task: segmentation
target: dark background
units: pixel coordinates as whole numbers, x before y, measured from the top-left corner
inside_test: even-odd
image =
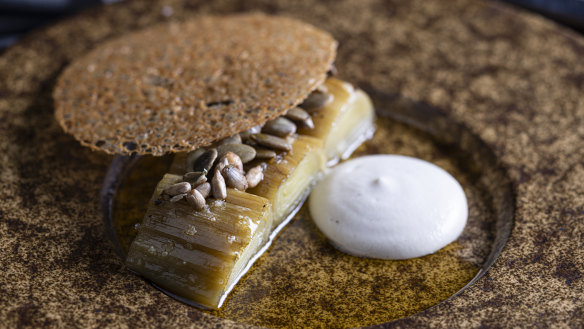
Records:
[[[0,0],[0,52],[15,42],[28,31],[59,20],[86,8],[116,2],[116,0]],[[584,34],[584,0],[501,0],[533,11],[548,17],[579,32]]]

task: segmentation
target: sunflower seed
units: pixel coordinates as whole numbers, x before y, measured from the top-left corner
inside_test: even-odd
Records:
[[[257,144],[276,150],[288,151],[292,148],[290,144],[285,139],[278,137],[270,135],[259,133],[261,134],[255,134],[251,136],[252,140],[256,142]]]
[[[260,132],[262,127],[261,125],[257,125],[247,130],[250,134],[255,134]]]
[[[196,190],[205,198],[206,198],[210,195],[211,189],[211,184],[207,182],[196,187],[195,190]]]
[[[244,144],[226,144],[218,147],[218,155],[220,159],[228,152],[232,152],[236,154],[241,159],[242,163],[246,163],[254,159],[256,155],[256,152],[254,148],[248,145]]]
[[[203,209],[205,205],[205,198],[200,192],[195,189],[186,195],[186,199],[190,206],[191,205],[195,210],[199,211]]]
[[[192,171],[206,172],[210,171],[213,165],[213,164],[217,158],[218,154],[217,149],[213,148],[206,151],[202,154],[195,160],[193,164]],[[187,170],[189,169],[188,167]]]
[[[308,128],[312,129],[314,128],[314,124],[310,115],[305,111],[301,108],[297,107],[290,109],[285,115],[287,118],[293,121],[298,123],[302,126],[308,127]]]
[[[195,161],[204,153],[205,153],[206,149],[202,148],[198,148],[198,149],[188,153],[186,161],[186,165],[185,167],[187,171],[190,171],[193,167]]]
[[[225,167],[225,166],[229,165],[229,164],[228,160],[224,157],[221,157],[219,161],[217,161],[213,170],[214,173],[221,172]]]
[[[243,141],[244,140],[248,140],[251,135],[256,134],[261,132],[262,125],[257,125],[239,134]]]
[[[277,154],[274,151],[266,149],[262,149],[256,148],[256,159],[268,159],[275,158]]]
[[[318,88],[309,95],[300,106],[303,109],[310,112],[316,111],[329,103],[333,100],[333,96],[326,91],[326,89]]]
[[[263,169],[261,165],[259,165],[254,167],[249,170],[248,171],[245,176],[248,184],[248,188],[252,188],[258,185],[263,179],[264,178]]]
[[[189,172],[183,175],[183,181],[188,182],[193,186],[197,186],[207,181],[207,177],[206,177],[204,172]]]
[[[303,124],[301,125],[310,129],[314,129],[314,125],[313,121],[311,117],[308,118],[300,124]]]
[[[190,183],[186,182],[181,182],[170,186],[163,191],[166,195],[167,194],[171,196],[174,196],[185,193],[189,192],[192,188]]]
[[[216,170],[215,171],[212,181],[212,193],[214,198],[220,200],[225,199],[227,196],[225,181],[220,171]]]
[[[228,165],[222,170],[222,174],[225,176],[225,180],[228,187],[232,187],[241,191],[245,191],[247,189],[248,185],[246,178],[239,169],[232,165]]]
[[[243,173],[243,164],[241,158],[236,154],[230,151],[228,151],[228,152],[224,154],[219,162],[220,163],[228,165],[232,165],[239,169],[241,173],[242,171]],[[219,169],[222,170],[223,168]]]
[[[262,129],[262,132],[273,135],[277,136],[282,137],[288,136],[294,134],[296,131],[296,125],[290,120],[283,117],[279,117],[275,119],[267,122]]]
[[[174,203],[179,201],[183,199],[186,195],[187,197],[187,193],[181,193],[183,194],[179,194],[174,196],[170,199],[170,202]]]
[[[336,76],[338,73],[338,71],[335,65],[333,64],[332,63],[327,72],[327,77],[329,77]]]
[[[241,144],[242,140],[240,135],[238,134],[235,135],[221,140],[218,144],[218,145],[237,144]]]

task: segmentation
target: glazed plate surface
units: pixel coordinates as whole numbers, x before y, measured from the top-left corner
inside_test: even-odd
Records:
[[[584,96],[584,38],[548,21],[499,3],[472,0],[440,1],[250,1],[230,0],[208,1],[164,0],[147,2],[126,1],[93,10],[31,34],[0,55],[0,270],[0,327],[42,327],[249,328],[251,323],[282,326],[306,319],[316,325],[340,313],[348,325],[383,323],[380,327],[584,327],[584,232]],[[417,156],[442,166],[461,181],[471,201],[471,221],[460,240],[437,254],[410,262],[369,262],[340,254],[326,244],[303,210],[236,290],[221,314],[208,314],[170,298],[125,268],[121,257],[104,230],[100,192],[113,158],[84,148],[61,129],[54,118],[52,94],[57,76],[68,63],[109,39],[161,22],[189,19],[201,14],[220,14],[244,11],[261,11],[300,19],[332,33],[340,44],[336,64],[342,78],[371,93],[378,111],[386,116],[375,139],[359,150],[360,154],[397,153]],[[128,174],[118,176],[120,184],[149,166],[147,162],[137,162]],[[352,279],[368,287],[350,296]],[[257,315],[259,304],[268,309],[255,323],[246,313]],[[141,217],[139,206],[128,205],[134,219]],[[304,312],[292,313],[304,304]],[[290,313],[275,312],[290,307]],[[263,285],[252,289],[254,281]]]

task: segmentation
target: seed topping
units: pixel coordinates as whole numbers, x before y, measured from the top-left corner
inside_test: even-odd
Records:
[[[183,175],[183,181],[190,183],[193,186],[197,186],[207,181],[207,178],[204,172],[189,172]]]
[[[214,175],[212,181],[212,193],[214,198],[220,200],[226,199],[227,195],[226,186],[225,181],[220,171],[216,170],[215,169]]]
[[[293,121],[302,126],[312,129],[314,128],[314,124],[311,117],[309,113],[306,112],[306,111],[299,107],[295,107],[295,108],[290,109],[285,115],[287,118]]]
[[[186,199],[188,204],[192,206],[195,210],[199,211],[203,209],[206,203],[205,198],[199,191],[195,189],[190,192],[190,193],[186,194]]]
[[[251,135],[256,134],[261,132],[262,126],[258,125],[257,125],[239,134],[243,141],[248,141]]]
[[[247,172],[245,177],[247,181],[249,189],[255,187],[263,180],[264,176],[263,171],[263,166],[259,165],[252,168]]]
[[[256,159],[269,159],[274,158],[277,156],[276,152],[273,151],[268,149],[262,149],[256,148]]]
[[[205,208],[206,198],[211,196],[218,200],[224,200],[227,196],[227,187],[233,188],[243,191],[257,186],[264,178],[264,174],[267,164],[263,163],[251,162],[256,159],[271,159],[277,157],[279,152],[291,150],[297,126],[313,129],[314,125],[310,112],[316,111],[332,101],[333,97],[324,86],[320,86],[307,97],[303,104],[290,110],[284,115],[268,122],[263,126],[256,126],[248,130],[214,143],[215,147],[200,148],[188,154],[186,162],[187,173],[183,174],[183,181],[170,186],[165,189],[155,204],[169,201],[175,203],[184,199],[194,209],[199,211]]]
[[[267,122],[264,126],[262,130],[264,133],[282,137],[290,136],[296,132],[296,126],[293,122],[288,119],[284,117],[279,117],[275,119]]]
[[[243,164],[241,159],[238,155],[234,153],[229,151],[230,152],[225,153],[220,161],[220,163],[224,163],[227,165],[231,165],[235,167],[241,172],[243,173]]]
[[[256,152],[254,148],[248,145],[244,144],[226,144],[218,147],[218,154],[219,158],[223,157],[226,153],[231,152],[236,154],[241,159],[242,163],[246,163],[253,160],[256,156]]]
[[[181,182],[170,186],[164,190],[164,193],[171,196],[175,196],[189,192],[192,188],[190,183],[186,182]]]
[[[186,195],[187,197],[187,193],[183,193],[172,197],[171,199],[170,197],[170,202],[174,203],[179,201],[183,199]]]
[[[227,186],[243,191],[245,191],[248,187],[248,183],[246,178],[239,169],[232,165],[228,165],[222,170],[222,174],[224,175]]]
[[[242,142],[241,136],[238,134],[235,135],[221,140],[218,144],[219,146],[223,145],[232,144],[241,144]]]
[[[258,144],[262,146],[276,150],[284,151],[288,151],[292,148],[290,144],[285,139],[278,137],[270,135],[259,133],[261,134],[255,134],[251,136],[252,140]]]
[[[324,86],[321,86],[311,93],[304,101],[300,106],[303,109],[310,112],[313,112],[323,107],[329,103],[333,100],[333,96],[330,94],[328,92]]]
[[[210,195],[211,191],[211,184],[207,182],[196,187],[195,190],[196,190],[205,198],[206,198]]]
[[[213,164],[217,158],[218,154],[217,150],[215,148],[211,148],[203,153],[194,161],[192,171],[199,172],[208,172],[212,169]]]
[[[186,164],[185,168],[187,168],[187,170],[191,170],[193,168],[194,164],[194,162],[207,150],[204,148],[199,148],[187,154]]]

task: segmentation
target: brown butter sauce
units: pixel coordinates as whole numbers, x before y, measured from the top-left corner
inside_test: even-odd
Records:
[[[204,311],[213,315],[243,323],[275,328],[300,327],[304,328],[317,327],[343,328],[376,324],[411,315],[443,301],[458,291],[474,277],[485,260],[490,249],[493,237],[491,231],[493,216],[487,194],[472,176],[461,168],[458,157],[451,150],[441,148],[427,135],[408,126],[386,119],[377,119],[378,129],[373,139],[367,142],[356,151],[354,156],[381,153],[389,153],[415,156],[439,165],[457,178],[465,190],[469,203],[469,221],[461,238],[432,255],[414,259],[397,261],[366,259],[343,254],[328,244],[311,220],[307,208],[303,208],[295,218],[281,233],[269,250],[257,261],[232,292],[220,310]],[[135,235],[135,225],[140,222],[146,210],[146,205],[156,184],[169,166],[170,158],[142,157],[124,179],[116,194],[114,209],[114,227],[122,246],[126,251]]]

